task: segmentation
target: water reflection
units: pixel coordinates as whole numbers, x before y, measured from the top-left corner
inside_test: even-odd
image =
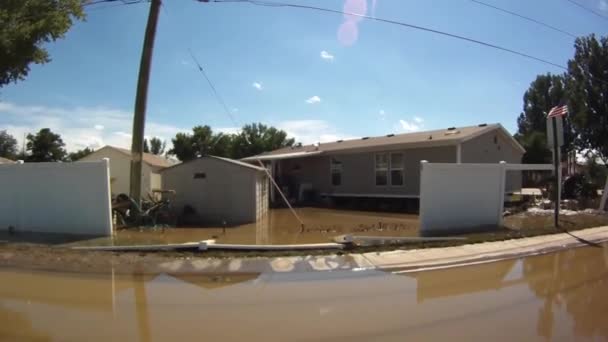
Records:
[[[608,325],[605,318],[608,307],[608,249],[584,248],[576,248],[557,253],[525,258],[520,260],[511,260],[474,266],[407,274],[417,280],[417,302],[421,303],[447,297],[468,295],[476,293],[498,291],[512,287],[524,285],[531,290],[538,301],[537,309],[536,328],[537,335],[553,341],[556,327],[559,323],[565,321],[559,311],[565,310],[573,324],[574,336],[590,338],[608,338]],[[519,304],[523,305],[528,301],[524,299]]]
[[[595,250],[580,248],[536,258],[528,258],[524,260],[523,274],[530,289],[544,302],[539,311],[539,317],[537,327],[538,334],[548,339],[552,339],[555,322],[555,310],[564,309],[573,319],[575,332],[577,336],[589,338],[608,338],[608,327],[606,316],[608,309],[608,262],[605,249],[602,252],[604,257],[589,257],[593,254],[597,254]],[[541,278],[540,274],[545,274]]]
[[[286,273],[196,273],[175,271],[157,274],[141,274],[132,276],[32,273],[0,270],[0,336],[66,340],[218,340],[281,341],[297,339],[308,340],[347,340],[351,341],[443,339],[458,336],[470,340],[516,340],[534,337],[570,340],[576,338],[607,339],[608,329],[604,319],[608,306],[608,298],[604,295],[608,289],[608,253],[600,249],[580,248],[553,254],[474,266],[408,274],[404,276],[375,271]],[[304,258],[301,262],[313,262]]]
[[[506,276],[510,273],[514,266],[519,261],[513,260],[507,260],[499,263],[483,264],[473,267],[462,267],[445,269],[440,271],[430,271],[410,274],[417,282],[417,301],[421,303],[428,300],[473,293],[482,291],[497,290],[513,285],[523,281],[523,279],[511,280],[505,280]]]
[[[0,305],[0,323],[0,340],[4,341],[15,340],[44,341],[51,341],[51,337],[47,334],[34,328],[30,319],[26,314],[8,308]]]

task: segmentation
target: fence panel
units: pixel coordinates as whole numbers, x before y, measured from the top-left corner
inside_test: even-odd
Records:
[[[421,235],[426,236],[447,234],[457,232],[471,232],[484,226],[496,226],[501,224],[504,203],[505,181],[505,164],[470,164],[432,163],[422,162],[421,167],[420,209]]]
[[[8,230],[10,226],[16,231],[94,235],[112,235],[110,186],[109,177],[109,160],[102,161],[71,163],[42,163],[4,164],[0,165],[0,230]]]

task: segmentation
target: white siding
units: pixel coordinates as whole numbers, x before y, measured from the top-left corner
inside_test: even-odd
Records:
[[[5,230],[11,227],[18,231],[23,231],[53,233],[66,233],[84,235],[111,235],[112,230],[109,185],[109,173],[106,161],[99,162],[75,163],[42,163],[4,164],[0,165],[0,221],[0,230]]]
[[[505,164],[464,164],[422,163],[421,174],[420,223],[422,235],[448,235],[458,232],[473,232],[488,225],[497,226],[501,224],[502,213],[504,201],[505,171]]]
[[[165,188],[177,191],[172,206],[176,215],[182,215],[185,206],[189,206],[195,210],[196,223],[207,224],[225,224],[229,226],[238,224],[256,222],[268,209],[268,201],[261,198],[265,196],[261,188],[268,185],[262,185],[263,171],[256,170],[213,158],[199,158],[162,171],[162,181]]]

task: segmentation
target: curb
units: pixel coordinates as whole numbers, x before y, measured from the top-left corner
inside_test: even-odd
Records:
[[[160,263],[146,270],[154,272],[200,274],[239,273],[297,273],[374,270],[401,273],[470,265],[523,257],[554,252],[569,248],[584,246],[581,242],[564,233],[525,238],[448,247],[355,254],[314,256],[272,257],[219,259],[197,258],[184,259]],[[576,236],[598,243],[608,241],[608,226],[577,230]]]

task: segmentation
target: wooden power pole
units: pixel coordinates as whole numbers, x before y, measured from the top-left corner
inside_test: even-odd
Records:
[[[143,147],[148,87],[155,36],[161,3],[161,0],[151,0],[151,4],[146,28],[140,64],[134,112],[132,136],[130,179],[130,195],[138,205],[141,205],[141,186]]]

